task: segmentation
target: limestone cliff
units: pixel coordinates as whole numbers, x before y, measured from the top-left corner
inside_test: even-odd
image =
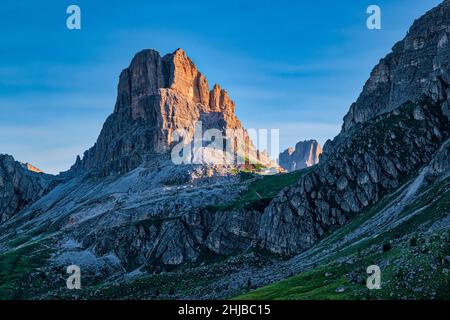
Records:
[[[337,148],[322,161],[310,172],[306,174],[294,186],[284,189],[267,207],[261,219],[259,236],[262,246],[274,252],[285,254],[294,254],[310,248],[325,236],[348,222],[365,209],[370,207],[417,175],[422,167],[426,165],[449,137],[450,125],[440,106],[432,103],[430,98],[415,103],[409,102],[390,112],[376,117],[352,128],[351,134],[342,137]]]
[[[446,0],[440,5],[433,9],[414,22],[404,39],[395,44],[390,54],[383,58],[373,70],[361,94],[357,100],[351,107],[344,119],[343,130],[347,131],[356,124],[363,122],[381,113],[391,111],[407,101],[416,101],[424,94],[432,96],[435,101],[443,99],[447,96],[448,86],[450,82],[449,64],[450,58],[450,1]]]
[[[311,140],[307,141],[302,141],[296,144],[295,149],[289,148],[280,154],[279,159],[279,163],[282,168],[289,172],[306,168],[314,165],[319,163],[319,157],[322,151],[319,143],[315,140]]]
[[[84,154],[83,160],[78,159],[72,170],[85,169],[98,172],[104,175],[112,173],[125,173],[135,168],[153,154],[161,154],[168,153],[173,145],[173,133],[177,130],[186,130],[189,136],[193,136],[196,122],[201,121],[204,130],[213,128],[223,131],[227,129],[243,129],[243,149],[251,151],[260,162],[274,164],[267,158],[260,157],[239,120],[234,113],[235,105],[226,91],[216,84],[210,92],[208,82],[181,48],[172,53],[162,57],[155,50],[143,50],[134,57],[129,67],[122,71],[119,81],[117,99],[113,114],[109,116],[104,125],[96,144]]]
[[[449,137],[450,69],[450,44],[448,40],[450,29],[450,1],[447,0],[414,22],[405,38],[394,46],[392,52],[380,61],[371,74],[362,92],[345,117],[342,131],[337,137],[325,144],[320,164],[311,172],[301,178],[297,185],[286,189],[265,209],[260,228],[262,245],[272,251],[287,254],[297,253],[310,247],[333,230],[343,225],[357,214],[376,203],[383,197],[402,185],[407,179],[416,176],[422,167],[428,164],[431,158]]]

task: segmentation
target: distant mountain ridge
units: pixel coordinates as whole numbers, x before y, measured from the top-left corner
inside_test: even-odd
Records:
[[[279,154],[279,163],[282,168],[289,172],[303,169],[314,165],[319,163],[319,157],[322,152],[320,144],[315,140],[310,140],[306,141],[302,141],[297,143],[294,149],[290,148]]]

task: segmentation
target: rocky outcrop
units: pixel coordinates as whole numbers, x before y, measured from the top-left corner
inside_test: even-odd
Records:
[[[289,172],[306,168],[314,165],[319,163],[319,157],[322,151],[319,143],[315,140],[311,140],[307,141],[298,142],[294,149],[290,148],[279,154],[279,165],[284,169]]]
[[[43,171],[29,163],[25,163],[21,165],[23,166],[23,167],[28,170],[33,172],[40,173],[44,173]]]
[[[285,254],[294,254],[309,248],[332,231],[344,225],[357,214],[376,203],[384,196],[392,192],[418,173],[419,169],[430,162],[432,156],[448,138],[450,133],[450,125],[440,106],[433,103],[430,98],[416,103],[407,103],[391,112],[376,117],[352,128],[351,132],[340,140],[339,146],[331,153],[311,172],[304,175],[296,185],[286,189],[272,202],[263,214],[259,232],[262,246],[274,252]]]
[[[447,92],[447,88],[450,83],[449,63],[450,59],[450,1],[446,0],[440,5],[430,11],[419,19],[415,21],[405,38],[394,46],[391,53],[381,60],[373,70],[361,94],[357,100],[351,107],[344,119],[343,130],[347,131],[356,124],[363,122],[379,114],[391,111],[407,101],[416,101],[424,94],[432,96],[435,101],[442,100]]]
[[[0,155],[0,223],[6,221],[25,207],[38,199],[45,193],[49,186],[52,179],[51,176],[43,174],[37,171],[35,167],[29,164],[23,164],[15,161],[13,157],[8,155]]]
[[[212,253],[223,255],[230,255],[253,247],[257,242],[260,212],[256,211],[237,210],[225,213],[194,209],[172,218],[156,217],[148,220],[138,221],[131,225],[125,225],[115,228],[101,229],[91,233],[87,236],[83,235],[82,242],[83,247],[91,248],[99,257],[114,252],[128,269],[142,265],[154,266],[159,265],[178,265],[189,262],[201,262],[202,255]]]
[[[449,134],[450,75],[448,65],[450,58],[450,47],[448,43],[450,28],[450,1],[447,0],[414,22],[406,37],[395,45],[392,52],[375,67],[361,94],[345,116],[342,131],[333,141],[327,141],[320,159],[321,163],[311,172],[302,177],[297,185],[286,189],[272,202],[263,215],[260,231],[263,246],[272,251],[285,254],[297,253],[311,247],[331,231],[343,225],[356,214],[371,206],[404,183],[407,179],[417,175],[419,169],[428,163],[435,152],[441,149]],[[431,171],[446,170],[445,161],[441,160],[431,167]]]
[[[107,175],[111,173],[125,173],[135,168],[153,154],[161,154],[168,153],[177,141],[173,141],[174,132],[178,130],[185,130],[188,137],[193,137],[196,123],[201,120],[203,130],[215,128],[224,132],[228,129],[243,129],[242,150],[246,149],[262,162],[273,164],[268,158],[260,157],[240,122],[234,114],[235,106],[227,92],[216,84],[210,92],[208,82],[181,48],[172,53],[162,57],[155,50],[143,50],[134,57],[129,67],[122,71],[119,81],[117,99],[114,112],[106,121],[95,145],[85,153],[83,159],[78,158],[71,171],[83,169],[98,172],[103,175]]]
[[[450,140],[447,140],[441,147],[434,157],[432,162],[430,163],[429,170],[427,173],[428,180],[433,180],[437,178],[444,179],[450,176]]]

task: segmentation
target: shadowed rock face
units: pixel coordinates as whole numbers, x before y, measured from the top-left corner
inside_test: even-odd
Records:
[[[288,255],[298,253],[311,247],[326,235],[342,226],[366,208],[370,207],[417,175],[422,167],[429,164],[433,156],[449,138],[450,128],[449,122],[439,105],[432,104],[429,100],[416,103],[408,103],[393,111],[376,117],[354,127],[349,134],[344,136],[332,153],[327,155],[312,171],[304,175],[297,184],[282,191],[271,203],[262,216],[260,224],[260,237],[262,246],[274,252]],[[449,170],[444,160],[445,154],[438,155],[432,169],[443,175],[442,171]]]
[[[272,251],[285,254],[293,254],[308,249],[332,231],[343,225],[356,214],[376,203],[383,197],[402,185],[405,181],[417,175],[421,167],[429,164],[431,158],[449,137],[450,75],[449,71],[450,51],[450,1],[445,1],[416,21],[405,38],[394,46],[393,51],[376,66],[357,101],[353,104],[345,117],[342,131],[335,139],[326,143],[318,166],[311,172],[302,177],[296,186],[285,189],[266,209],[260,223],[260,235],[262,246]],[[429,171],[445,175],[448,169],[441,153]]]
[[[117,99],[114,112],[107,120],[95,145],[84,154],[83,160],[78,159],[72,170],[85,169],[98,172],[104,175],[112,173],[125,173],[137,167],[145,159],[146,155],[166,153],[171,150],[173,133],[179,129],[184,129],[192,136],[197,121],[202,121],[204,130],[214,128],[223,131],[227,129],[243,129],[241,123],[234,114],[235,106],[225,90],[221,89],[217,83],[210,92],[208,82],[181,48],[172,53],[162,57],[155,50],[143,50],[134,57],[129,67],[121,72],[119,82]],[[244,140],[251,150],[256,151],[245,132]]]
[[[311,140],[307,141],[302,141],[298,143],[294,149],[290,148],[281,153],[279,157],[280,166],[289,172],[306,168],[314,165],[319,163],[319,157],[322,151],[319,143],[315,140]]]
[[[381,113],[391,111],[407,101],[416,101],[423,93],[432,96],[436,101],[443,98],[450,83],[449,63],[450,59],[450,1],[446,0],[440,5],[430,11],[415,22],[404,39],[394,46],[391,53],[381,60],[373,70],[361,94],[357,100],[351,107],[344,119],[343,131],[347,131],[356,124],[363,122]]]
[[[14,215],[22,209],[42,196],[52,180],[51,176],[40,173],[36,171],[36,168],[29,164],[23,164],[15,161],[13,157],[8,155],[0,155],[0,223],[5,221]]]

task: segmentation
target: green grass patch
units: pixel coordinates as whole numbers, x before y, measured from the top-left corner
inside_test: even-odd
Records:
[[[311,167],[302,170],[296,171],[290,173],[267,176],[262,176],[253,182],[251,182],[248,188],[240,194],[239,198],[235,202],[228,204],[208,207],[208,209],[217,210],[229,210],[243,208],[250,206],[255,205],[259,202],[265,203],[269,200],[273,199],[283,189],[293,185],[299,181],[301,177],[311,171],[315,167]],[[249,180],[249,173],[243,173],[242,179]]]
[[[351,293],[346,279],[345,274],[348,270],[347,266],[326,265],[315,269],[273,284],[239,296],[235,300],[315,300],[319,299],[321,300],[352,299]],[[340,287],[346,287],[346,292],[338,293],[335,291]],[[332,270],[333,274],[327,278],[325,275],[326,273]]]
[[[17,250],[7,252],[0,255],[0,298],[1,300],[34,298],[31,295],[30,285],[39,289],[40,282],[38,278],[34,279],[31,284],[28,280],[29,274],[43,266],[50,256],[49,250],[37,244],[33,244],[31,245],[25,246]]]

